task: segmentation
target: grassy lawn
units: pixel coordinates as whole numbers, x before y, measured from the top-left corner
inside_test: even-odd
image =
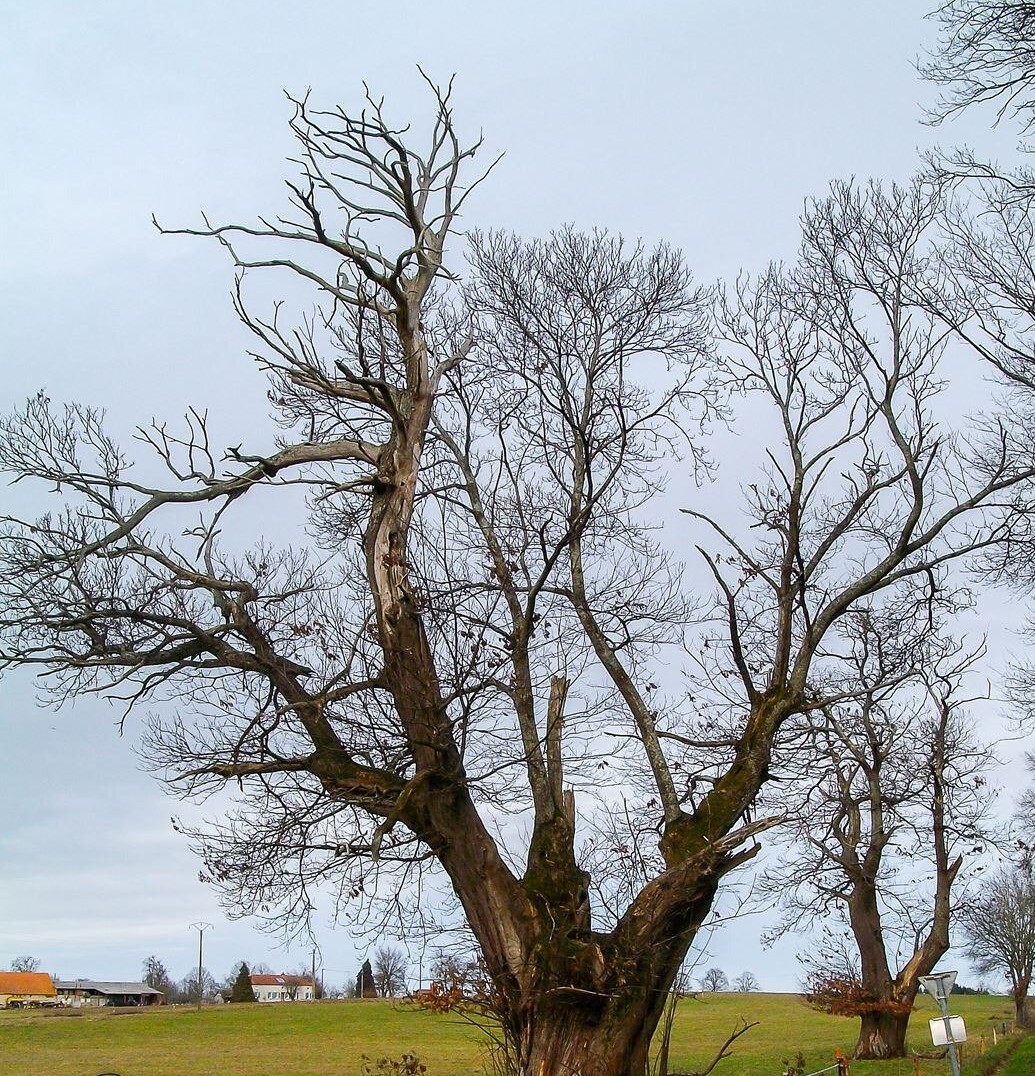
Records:
[[[1035,1035],[1024,1040],[996,1076],[1031,1076],[1035,1071]]]
[[[671,1069],[689,1071],[706,1067],[738,1019],[758,1020],[760,1024],[733,1045],[734,1056],[715,1067],[715,1076],[777,1076],[785,1069],[784,1059],[793,1061],[798,1050],[804,1055],[807,1073],[833,1064],[836,1047],[849,1057],[856,1041],[859,1023],[856,1019],[826,1016],[808,1009],[796,994],[727,994],[701,995],[699,1000],[681,1002],[674,1028],[670,1064]],[[979,1037],[984,1036],[990,1046],[992,1024],[1010,1020],[1013,1008],[1008,998],[962,996],[952,997],[952,1013],[964,1016],[973,1053],[977,1053]],[[920,1051],[932,1051],[928,1020],[939,1013],[934,1002],[924,994],[918,999],[911,1022],[908,1047]],[[885,1062],[851,1062],[852,1076],[913,1076],[913,1060]],[[948,1076],[948,1061],[921,1060],[920,1071],[925,1076]],[[965,1046],[963,1058],[970,1056]]]
[[[195,1010],[187,1008],[144,1010],[138,1013],[111,1015],[101,1011],[80,1016],[0,1012],[0,1072],[5,1076],[95,1076],[106,1071],[125,1076],[356,1076],[361,1072],[360,1054],[397,1056],[408,1050],[434,1061],[428,1076],[459,1076],[473,1072],[479,1065],[478,1034],[468,1026],[408,1007],[397,1007],[385,1002],[332,1002],[309,1004],[231,1005]]]
[[[428,1067],[428,1076],[468,1076],[481,1070],[484,1056],[478,1031],[453,1016],[442,1016],[387,1002],[352,1001],[303,1004],[221,1006],[204,1009],[154,1009],[125,1015],[97,1011],[74,1016],[24,1012],[0,1012],[0,1072],[5,1076],[98,1076],[103,1072],[131,1076],[360,1076],[362,1054],[397,1057],[407,1050],[418,1054]],[[761,1022],[734,1045],[734,1056],[717,1066],[714,1076],[777,1076],[800,1048],[810,1070],[832,1063],[836,1046],[849,1052],[854,1042],[856,1021],[814,1014],[794,995],[752,994],[716,994],[680,1003],[673,1035],[671,1068],[691,1070],[705,1066],[740,1017]],[[990,1035],[991,1021],[1008,1019],[1011,1009],[1004,998],[954,997],[952,1009],[965,1017],[971,1039]],[[926,996],[917,1003],[910,1044],[922,1050],[931,1048],[927,1020],[937,1012]],[[913,1062],[852,1063],[853,1076],[913,1076]],[[920,1065],[923,1076],[946,1076],[947,1062],[925,1061]],[[1024,1066],[1009,1073],[1035,1073],[1035,1061]]]

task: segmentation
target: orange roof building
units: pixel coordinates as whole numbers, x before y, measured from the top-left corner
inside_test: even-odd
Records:
[[[49,974],[38,972],[20,972],[0,971],[0,1007],[15,1007],[52,1002],[57,998],[57,990]]]

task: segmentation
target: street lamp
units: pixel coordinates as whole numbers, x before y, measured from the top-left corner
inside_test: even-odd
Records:
[[[203,940],[205,929],[212,929],[212,924],[205,922],[196,922],[191,924],[191,928],[198,930],[199,934],[198,978],[198,993],[197,1008],[201,1011],[203,990]]]
[[[948,1010],[948,998],[958,975],[957,971],[947,971],[919,978],[924,990],[936,1000],[942,1017],[930,1020],[932,1036],[935,1045],[946,1044],[953,1076],[960,1076],[959,1059],[955,1043],[967,1041],[964,1023],[961,1017],[950,1017]]]

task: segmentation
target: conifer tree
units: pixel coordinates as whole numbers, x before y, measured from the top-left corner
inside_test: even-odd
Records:
[[[356,986],[356,996],[362,998],[374,998],[378,997],[378,992],[371,964],[369,960],[365,960],[357,977]]]
[[[230,1002],[255,1002],[257,999],[251,983],[251,976],[247,964],[242,962],[236,978],[231,989]]]

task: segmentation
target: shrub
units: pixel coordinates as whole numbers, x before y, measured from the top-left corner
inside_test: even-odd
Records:
[[[427,1071],[426,1067],[417,1056],[411,1053],[405,1053],[399,1058],[380,1057],[375,1061],[365,1054],[360,1056],[364,1063],[362,1071],[363,1076],[421,1076]]]

